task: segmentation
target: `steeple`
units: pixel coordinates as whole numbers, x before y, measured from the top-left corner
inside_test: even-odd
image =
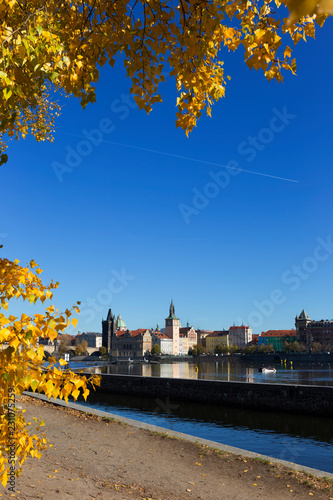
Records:
[[[172,355],[179,355],[180,350],[179,345],[179,333],[180,323],[179,319],[175,315],[175,308],[173,302],[172,298],[169,310],[169,315],[165,321],[165,332],[166,336],[172,339]]]
[[[172,298],[169,310],[169,314],[168,318],[165,319],[178,319],[175,315],[175,308],[173,303],[173,299]]]

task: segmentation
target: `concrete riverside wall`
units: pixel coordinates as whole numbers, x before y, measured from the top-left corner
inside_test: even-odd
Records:
[[[333,387],[279,384],[231,382],[204,380],[181,379],[110,374],[102,374],[101,386],[96,390],[104,392],[148,397],[153,398],[168,398],[178,401],[187,401],[208,404],[249,408],[270,411],[277,411],[307,414],[329,417],[333,417]]]

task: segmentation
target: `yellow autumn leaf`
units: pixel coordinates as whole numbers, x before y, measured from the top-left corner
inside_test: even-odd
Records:
[[[104,65],[108,63],[112,66],[119,55],[125,50],[125,65],[128,77],[131,81],[131,92],[139,108],[149,112],[156,103],[161,102],[160,83],[165,81],[165,71],[174,79],[177,91],[176,125],[184,130],[187,135],[192,131],[204,110],[209,114],[213,103],[224,97],[226,80],[223,72],[222,47],[234,52],[243,46],[246,51],[246,59],[256,56],[251,67],[264,70],[266,78],[282,81],[282,71],[292,71],[288,66],[283,67],[277,50],[281,44],[283,53],[290,35],[295,34],[290,23],[299,18],[299,33],[304,40],[308,36],[315,36],[315,26],[322,26],[326,15],[333,12],[333,0],[285,0],[290,13],[289,26],[283,19],[285,4],[278,0],[265,2],[260,8],[255,0],[219,2],[208,0],[202,11],[195,2],[184,3],[181,17],[177,4],[165,2],[150,2],[143,19],[141,10],[143,3],[113,3],[111,10],[108,2],[94,2],[93,7],[91,1],[50,3],[47,9],[36,9],[33,1],[24,4],[24,20],[22,16],[20,1],[3,2],[4,17],[2,51],[0,59],[2,90],[0,94],[0,116],[11,116],[12,120],[0,120],[0,131],[3,136],[17,137],[32,134],[38,141],[53,140],[54,123],[61,110],[55,98],[47,90],[50,86],[69,95],[79,98],[83,108],[96,100],[95,84]],[[41,271],[32,259],[29,268],[38,275]],[[140,53],[150,55],[142,68]],[[0,139],[0,153],[7,148],[6,142]],[[315,13],[317,17],[298,18]],[[34,293],[25,298],[33,302]],[[276,65],[277,71],[270,71]],[[267,67],[258,61],[264,61]],[[24,60],[24,64],[16,62]]]
[[[50,357],[48,361],[48,366],[42,366],[43,360],[43,346],[36,347],[39,337],[58,335],[57,331],[63,332],[67,325],[64,319],[64,315],[55,310],[52,306],[46,309],[44,314],[39,313],[30,318],[27,314],[22,314],[20,318],[4,314],[4,295],[8,300],[20,298],[27,299],[32,303],[43,302],[52,298],[52,291],[58,287],[58,282],[44,285],[40,279],[37,264],[31,260],[31,266],[20,266],[18,261],[11,261],[0,258],[0,298],[2,307],[0,315],[0,339],[4,339],[9,345],[4,351],[0,351],[0,407],[8,397],[8,387],[12,395],[19,396],[27,388],[44,392],[49,398],[56,397],[61,393],[67,401],[69,396],[73,394],[76,398],[80,393],[79,388],[85,394],[89,393],[86,378],[70,371],[63,372],[55,367],[55,359]],[[17,466],[16,470],[18,474],[22,473],[22,468],[28,456],[39,459],[42,455],[42,451],[48,447],[47,440],[40,430],[46,424],[42,419],[39,423],[36,417],[32,417],[33,423],[25,420],[25,410],[17,406],[15,412],[15,433]],[[8,444],[12,438],[10,429],[5,419],[0,419],[0,478],[4,487],[8,483],[10,464],[3,459],[7,455]],[[93,389],[100,381],[100,377],[93,376],[91,380]],[[34,435],[29,432],[30,428],[35,428]],[[71,314],[71,310],[66,311]]]
[[[4,471],[1,477],[1,481],[4,487],[6,486],[8,478],[8,475],[7,470],[4,470]]]

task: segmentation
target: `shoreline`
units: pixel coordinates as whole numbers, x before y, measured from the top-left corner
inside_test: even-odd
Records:
[[[320,477],[327,477],[333,480],[333,473],[328,472],[291,462],[261,454],[240,448],[213,441],[187,434],[132,419],[108,412],[88,407],[75,403],[69,402],[68,404],[62,400],[52,398],[49,400],[44,394],[36,394],[26,391],[22,394],[47,402],[64,407],[68,407],[81,412],[91,414],[98,417],[107,418],[139,428],[144,429],[163,434],[179,439],[184,439],[190,442],[203,445],[213,449],[217,449],[225,452],[243,456],[246,458],[258,458],[282,465],[297,471],[302,471]]]
[[[267,500],[304,499],[310,496],[317,500],[333,500],[333,480],[326,475],[322,478],[298,470],[286,466],[258,456],[246,456],[226,451],[188,440],[185,435],[177,436],[137,426],[108,417],[91,414],[71,408],[75,403],[63,406],[38,397],[22,395],[18,399],[18,406],[24,409],[26,421],[32,421],[34,416],[45,421],[45,435],[51,444],[44,452],[40,460],[29,458],[24,465],[22,475],[16,478],[15,493],[3,489],[0,497],[7,500],[14,497],[19,500],[209,500],[255,500],[259,498]],[[30,427],[33,434],[35,424]]]

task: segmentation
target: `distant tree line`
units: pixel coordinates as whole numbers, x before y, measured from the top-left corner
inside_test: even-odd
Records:
[[[263,354],[274,353],[275,351],[274,345],[270,343],[270,344],[258,346],[259,345],[251,345],[240,349],[237,345],[233,346],[227,346],[220,344],[217,345],[214,350],[214,353],[208,353],[207,348],[200,344],[195,345],[191,348],[189,350],[188,354],[191,355],[196,356],[204,354],[216,354],[220,355],[240,353],[247,354],[256,354],[254,353]],[[296,353],[309,352],[309,348],[305,345],[301,344],[297,341],[291,342],[286,341],[283,345],[283,352]],[[323,352],[323,348],[321,344],[317,342],[314,342],[310,350],[313,353],[319,353]],[[333,352],[333,346],[329,349],[325,348],[325,351]]]

